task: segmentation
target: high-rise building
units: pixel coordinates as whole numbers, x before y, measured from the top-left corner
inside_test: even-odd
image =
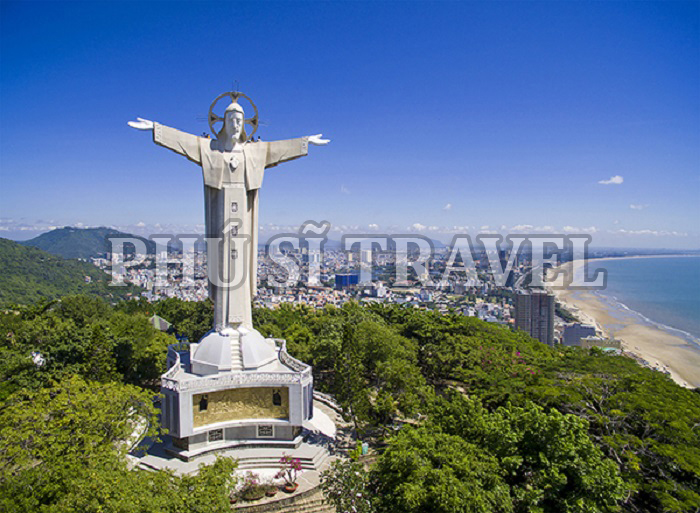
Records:
[[[514,269],[516,265],[515,260],[513,263],[513,267],[507,274],[505,283],[505,287],[512,288],[515,282],[515,274]],[[505,272],[509,257],[509,253],[504,250],[500,250],[498,253],[499,255],[499,259],[503,272]]]
[[[359,274],[355,273],[346,273],[342,274],[335,274],[335,285],[336,289],[341,289],[356,285],[358,285],[359,281]]]
[[[534,338],[548,345],[554,345],[554,339],[555,298],[554,295],[545,291],[536,289],[517,291],[515,299],[515,327],[524,331]]]

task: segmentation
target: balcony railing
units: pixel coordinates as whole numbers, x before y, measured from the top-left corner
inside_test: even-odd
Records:
[[[173,348],[169,348],[169,360],[174,357],[175,363],[161,378],[161,388],[177,391],[212,390],[235,386],[262,383],[276,385],[301,384],[311,378],[312,368],[308,365],[290,356],[286,351],[286,345],[283,340],[275,340],[279,350],[279,359],[282,364],[290,368],[294,372],[238,372],[212,376],[200,377],[188,375],[176,380],[175,375],[180,368],[180,356]],[[171,355],[171,351],[176,354]]]

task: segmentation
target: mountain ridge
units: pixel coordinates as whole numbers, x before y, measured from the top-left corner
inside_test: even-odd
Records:
[[[146,238],[122,232],[112,228],[103,227],[93,228],[81,228],[66,226],[42,234],[32,239],[18,243],[24,246],[31,246],[66,259],[86,259],[103,257],[112,250],[109,238],[120,237],[138,239],[146,245],[148,254],[156,254],[156,243]],[[133,248],[126,246],[124,250],[126,254],[133,254]]]

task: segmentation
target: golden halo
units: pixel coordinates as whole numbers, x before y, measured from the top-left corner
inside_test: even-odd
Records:
[[[215,129],[215,123],[219,122],[223,123],[224,119],[216,114],[213,110],[219,101],[226,97],[230,98],[231,103],[238,103],[239,99],[242,98],[246,99],[251,105],[255,113],[253,117],[244,120],[245,125],[250,125],[252,130],[249,136],[244,128],[241,138],[242,142],[249,141],[257,131],[259,122],[258,113],[258,109],[252,100],[246,95],[238,91],[231,91],[220,94],[212,103],[209,110],[208,119],[209,126],[213,134],[218,134],[219,131]]]

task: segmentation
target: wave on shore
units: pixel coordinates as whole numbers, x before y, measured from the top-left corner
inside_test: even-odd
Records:
[[[618,299],[616,296],[608,296],[597,291],[593,293],[598,296],[603,303],[609,303],[613,301],[612,308],[620,308],[637,317],[644,323],[667,332],[671,335],[680,337],[700,351],[700,340],[692,334],[681,329],[667,325],[649,318],[640,312],[631,308]]]

